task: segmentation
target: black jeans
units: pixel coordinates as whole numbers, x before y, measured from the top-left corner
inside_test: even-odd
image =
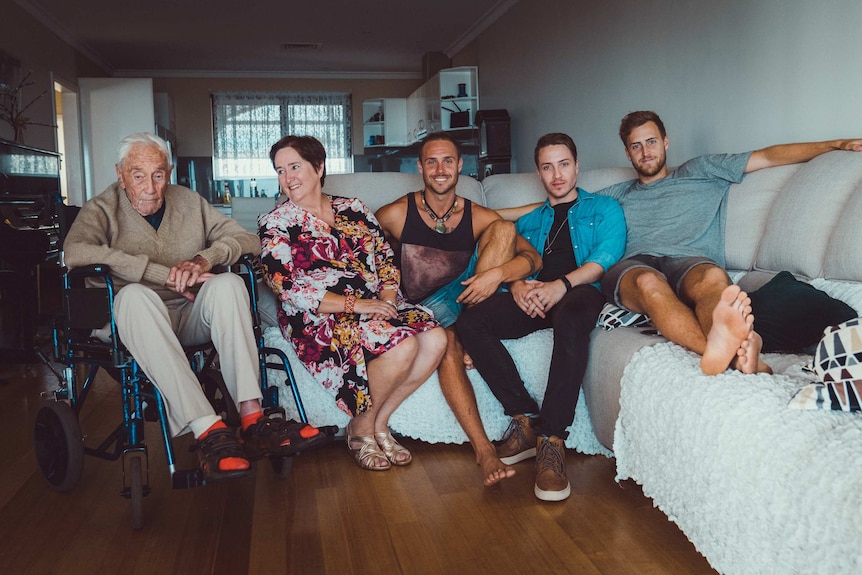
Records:
[[[575,409],[588,358],[590,335],[606,299],[600,291],[590,284],[573,287],[544,317],[531,318],[520,309],[509,292],[497,293],[481,303],[464,310],[456,323],[456,329],[465,348],[472,358],[475,366],[509,416],[528,413],[540,414],[536,433],[566,438],[566,429],[574,419]],[[541,409],[534,398],[529,395],[513,361],[501,340],[518,338],[547,327],[554,327],[554,343],[547,387]]]

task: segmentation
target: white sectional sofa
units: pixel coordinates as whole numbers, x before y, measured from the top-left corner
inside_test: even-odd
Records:
[[[812,377],[801,370],[808,357],[767,355],[775,375],[744,375],[730,371],[712,378],[700,374],[698,357],[645,328],[620,328],[609,331],[594,330],[589,364],[580,403],[566,445],[584,453],[616,456],[618,479],[632,478],[682,530],[718,571],[726,573],[862,573],[862,413],[789,410],[787,403]],[[834,151],[803,164],[759,171],[731,188],[728,205],[726,255],[731,275],[750,291],[783,269],[862,310],[862,154]],[[395,432],[430,442],[465,442],[466,438],[444,401],[435,373],[390,419]],[[422,185],[419,175],[394,173],[328,175],[323,192],[361,198],[372,210]],[[460,195],[496,209],[544,200],[544,192],[535,173],[490,176],[481,183],[463,176],[457,188]],[[311,379],[275,326],[265,330],[265,342],[288,353],[309,418],[315,425],[345,425],[348,417],[337,410],[331,397]],[[545,330],[507,344],[529,388],[541,399],[549,366],[552,332]],[[478,373],[470,372],[482,417],[492,440],[503,434],[508,419]],[[634,177],[631,169],[581,170],[579,186],[591,191]],[[273,314],[271,296],[261,305],[265,316]],[[293,401],[285,388],[281,402],[291,411]],[[271,370],[270,377],[284,377]]]

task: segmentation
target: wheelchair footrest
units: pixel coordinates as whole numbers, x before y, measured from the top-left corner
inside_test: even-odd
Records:
[[[175,489],[183,489],[196,487],[205,485],[206,483],[202,470],[198,469],[192,470],[181,470],[175,471],[172,475],[172,487]]]

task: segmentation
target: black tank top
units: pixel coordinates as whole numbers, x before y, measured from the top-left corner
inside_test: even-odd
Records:
[[[399,252],[402,275],[402,289],[409,302],[418,303],[459,276],[467,267],[475,249],[472,221],[472,201],[463,198],[463,215],[457,227],[447,234],[439,234],[422,221],[413,192],[408,197],[407,215],[401,235],[401,242]]]

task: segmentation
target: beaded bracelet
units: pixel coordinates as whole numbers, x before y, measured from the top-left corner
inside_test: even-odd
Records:
[[[344,306],[344,313],[348,313],[350,314],[354,313],[354,308],[356,301],[356,295],[350,294],[345,297]]]

